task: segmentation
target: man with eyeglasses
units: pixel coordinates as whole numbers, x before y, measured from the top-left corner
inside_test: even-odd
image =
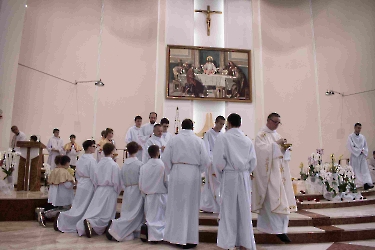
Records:
[[[168,132],[169,124],[169,120],[166,118],[162,118],[160,122],[160,124],[162,127],[162,137],[167,145],[168,141],[174,136],[172,134]]]
[[[253,172],[253,180],[252,211],[258,214],[257,229],[260,231],[271,234],[276,234],[280,240],[286,243],[291,242],[287,235],[287,231],[289,219],[289,213],[298,211],[292,186],[289,166],[290,156],[290,149],[283,146],[287,141],[278,134],[275,130],[281,125],[279,113],[272,113],[268,116],[266,125],[259,131],[255,141],[255,148],[257,160],[257,167]]]

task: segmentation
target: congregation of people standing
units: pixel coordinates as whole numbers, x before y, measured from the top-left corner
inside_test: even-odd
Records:
[[[218,225],[217,246],[224,249],[256,249],[252,219],[252,213],[257,213],[257,230],[269,234],[274,234],[284,243],[292,242],[287,234],[290,214],[298,210],[292,186],[289,163],[291,159],[291,148],[287,146],[287,140],[276,131],[281,124],[281,116],[275,112],[268,115],[265,125],[257,134],[254,142],[241,131],[242,117],[234,112],[227,117],[219,116],[215,119],[215,125],[200,138],[194,132],[194,121],[185,118],[181,124],[181,130],[176,136],[168,132],[169,122],[168,118],[162,118],[157,124],[157,112],[150,112],[148,122],[142,126],[142,117],[137,115],[134,119],[134,125],[128,129],[125,139],[127,156],[120,169],[113,129],[107,128],[102,131],[101,137],[97,144],[93,139],[84,140],[82,147],[73,133],[69,138],[70,142],[64,145],[58,128],[53,129],[53,135],[47,143],[48,161],[52,171],[49,181],[50,187],[48,197],[50,205],[38,212],[38,221],[42,226],[46,226],[46,219],[54,217],[54,229],[61,232],[73,233],[90,238],[105,234],[107,239],[120,242],[137,239],[154,244],[164,241],[184,249],[195,248],[199,243],[199,216],[201,212],[218,214]],[[368,149],[366,139],[361,133],[362,125],[357,122],[354,126],[354,133],[348,136],[347,147],[351,154],[350,161],[355,173],[357,186],[366,189],[373,189],[373,180],[370,175],[375,174],[375,152],[367,163]],[[17,150],[17,141],[27,141],[26,136],[14,125],[12,129],[14,135],[10,146]],[[120,217],[116,219],[116,208],[120,192],[123,191]],[[70,167],[75,169],[75,173],[68,171]],[[73,188],[76,184],[75,196]]]

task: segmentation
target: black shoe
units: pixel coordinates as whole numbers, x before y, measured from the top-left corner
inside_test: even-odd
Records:
[[[364,185],[364,190],[368,190],[374,187],[373,185],[367,183],[365,184]]]
[[[112,220],[110,220],[106,229],[105,232],[107,239],[111,241],[112,239],[113,241],[113,236],[109,233],[109,229],[112,223]]]
[[[60,231],[58,228],[57,222],[58,224],[58,218],[60,214],[60,213],[59,211],[56,215],[56,216],[54,220],[54,230],[56,231]]]
[[[87,237],[90,238],[92,237],[92,229],[90,223],[86,218],[83,223],[85,228],[85,232]]]
[[[189,249],[194,248],[198,245],[196,244],[185,244],[187,245],[183,245],[182,249]]]
[[[282,242],[286,243],[290,243],[291,241],[287,235],[288,234],[278,234],[277,236]]]
[[[150,244],[158,244],[160,242],[158,241],[149,241]]]
[[[141,227],[140,238],[142,242],[147,242],[148,240],[148,231],[147,224],[143,224]]]

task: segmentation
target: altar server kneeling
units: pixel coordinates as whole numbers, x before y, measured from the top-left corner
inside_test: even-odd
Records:
[[[94,234],[102,235],[104,232],[110,220],[115,219],[117,199],[121,189],[120,170],[117,164],[113,159],[113,154],[115,151],[115,146],[111,143],[106,143],[103,147],[104,156],[98,164],[95,174],[94,180],[95,192],[88,208],[85,214],[81,220],[77,222],[76,228],[79,236],[86,235],[89,239]]]
[[[241,117],[237,114],[232,113],[228,117],[227,121],[228,127],[228,132],[217,138],[213,154],[213,166],[223,175],[221,179],[221,197],[219,223],[217,245],[222,248],[227,249],[231,249],[237,247],[254,250],[256,249],[253,231],[251,209],[251,185],[250,174],[255,169],[257,161],[254,147],[250,139],[240,130],[241,122]]]
[[[167,199],[167,176],[165,170],[164,164],[159,158],[160,154],[159,152],[159,148],[157,145],[153,145],[148,148],[148,152],[151,158],[148,162],[141,167],[140,171],[139,186],[141,191],[145,196],[145,208],[146,222],[148,230],[148,241],[155,242],[162,241],[164,236],[165,220],[165,215]]]
[[[144,199],[139,189],[139,181],[140,169],[143,164],[137,157],[137,154],[140,147],[138,143],[134,141],[131,142],[126,145],[130,157],[126,159],[121,170],[121,177],[124,187],[124,191],[121,212],[121,217],[118,219],[110,221],[106,235],[109,240],[114,239],[118,241],[132,240],[135,238],[139,238],[141,227],[144,221]]]
[[[75,197],[73,201],[72,208],[68,211],[61,213],[55,221],[54,228],[57,231],[73,233],[77,232],[76,231],[76,225],[78,221],[82,218],[86,211],[90,203],[94,193],[95,189],[93,182],[95,175],[95,171],[97,167],[97,163],[93,156],[95,152],[96,145],[94,140],[86,140],[83,145],[85,152],[79,159],[76,164],[76,169],[75,176],[78,182]]]
[[[72,174],[67,170],[70,165],[70,158],[67,156],[56,156],[54,160],[56,165],[55,170],[54,168],[48,178],[49,186],[48,199],[48,203],[51,203],[53,207],[52,209],[42,212],[38,212],[38,220],[40,224],[45,227],[45,219],[48,218],[50,219],[54,217],[60,212],[70,209],[74,196],[73,188],[75,183],[75,180]]]

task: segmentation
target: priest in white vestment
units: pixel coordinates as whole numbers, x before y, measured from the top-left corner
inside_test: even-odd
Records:
[[[284,242],[291,242],[287,235],[289,217],[289,213],[297,211],[296,203],[292,185],[289,166],[290,156],[290,149],[284,149],[283,144],[287,142],[276,131],[280,123],[280,115],[276,113],[271,113],[267,119],[267,124],[259,131],[255,140],[255,146],[257,161],[257,168],[253,171],[254,177],[253,181],[252,204],[252,211],[258,213],[257,228],[260,231],[271,234],[275,234]]]
[[[163,154],[162,159],[169,174],[168,191],[168,198],[166,212],[166,224],[164,240],[176,244],[182,244],[186,248],[195,247],[199,240],[199,207],[201,188],[201,174],[209,164],[210,160],[204,145],[203,140],[196,136],[193,131],[193,122],[189,119],[185,119],[182,123],[182,129],[179,134],[170,139]]]
[[[140,145],[133,141],[127,144],[127,148],[130,155],[125,161],[121,170],[121,177],[124,191],[121,210],[121,215],[119,219],[111,220],[106,235],[109,240],[115,239],[120,242],[128,240],[132,240],[140,237],[140,230],[144,220],[144,199],[139,188],[139,183],[140,169],[143,164],[136,156]]]
[[[10,148],[16,151],[17,152],[21,152],[21,150],[18,146],[17,148],[17,142],[20,141],[28,141],[28,139],[24,133],[20,131],[19,130],[17,126],[13,126],[12,125],[11,130],[14,134],[10,143]],[[15,168],[12,174],[14,183],[17,184],[18,182],[18,178],[19,164],[16,164]],[[22,157],[26,159],[26,157],[24,156]],[[20,190],[22,189],[17,189]]]
[[[206,180],[201,193],[200,209],[205,212],[219,213],[219,206],[218,202],[220,194],[220,183],[219,178],[211,164],[206,168],[205,175],[205,180]],[[215,120],[215,126],[209,130],[204,134],[203,140],[205,144],[206,149],[212,163],[213,158],[212,157],[216,139],[221,133],[221,131],[225,124],[225,118],[222,116],[218,116]]]
[[[55,128],[53,131],[54,136],[50,138],[46,146],[46,148],[49,153],[48,159],[47,162],[51,167],[51,171],[52,170],[56,167],[54,160],[57,155],[64,155],[65,153],[63,141],[59,136],[59,129]]]
[[[21,148],[17,147],[17,142],[20,141],[28,141],[28,139],[24,133],[20,131],[19,130],[17,126],[13,126],[12,125],[11,130],[14,134],[10,143],[10,148],[16,150],[14,151],[19,152]]]
[[[104,232],[110,220],[115,219],[117,200],[118,196],[122,188],[120,176],[120,170],[117,164],[113,159],[115,150],[115,146],[111,143],[106,143],[103,147],[104,156],[99,162],[96,170],[94,180],[95,192],[88,208],[81,220],[76,223],[77,231],[79,236],[86,235],[89,239],[94,234],[102,235]]]
[[[142,161],[143,163],[147,163],[147,162],[150,158],[149,154],[148,153],[148,147],[152,146],[150,145],[155,145],[159,146],[160,152],[160,157],[162,157],[166,144],[163,138],[162,137],[162,129],[160,124],[156,124],[154,127],[153,134],[146,142],[143,148],[143,152]]]
[[[151,158],[149,159],[147,163],[142,166],[140,170],[139,187],[141,191],[145,196],[145,213],[146,221],[148,229],[148,241],[154,242],[163,240],[165,225],[165,215],[167,199],[167,175],[165,171],[164,163],[159,159],[160,154],[158,145],[152,145],[148,148],[148,152]]]
[[[143,152],[142,147],[144,143],[142,141],[142,135],[141,131],[142,117],[140,116],[136,116],[134,120],[135,120],[135,125],[128,129],[127,134],[126,132],[125,143],[127,144],[133,141],[137,143],[139,145],[139,149],[136,156],[140,162],[142,159]]]
[[[369,170],[373,184],[375,181],[375,151],[373,151],[373,156],[369,158],[368,162]]]
[[[153,133],[154,126],[156,122],[157,117],[157,113],[155,112],[150,112],[149,117],[149,123],[145,124],[141,127],[141,136],[142,144],[144,144]],[[147,152],[147,149],[146,150]]]
[[[373,180],[371,179],[371,175],[368,167],[366,158],[368,155],[368,148],[367,144],[366,139],[362,134],[360,134],[362,127],[361,123],[356,123],[354,127],[354,133],[350,134],[347,141],[347,147],[351,154],[350,157],[350,164],[354,171],[356,186],[358,187],[362,187],[366,190],[373,188]]]
[[[256,166],[256,156],[253,144],[249,138],[240,130],[241,122],[241,117],[237,114],[229,114],[227,121],[228,127],[228,131],[224,134],[218,137],[213,152],[213,167],[217,169],[220,175],[222,175],[221,182],[221,196],[218,235],[217,244],[220,248],[227,249],[231,249],[236,247],[240,247],[248,249],[256,249],[252,224],[251,203],[251,184],[250,175]]]
[[[83,148],[86,152],[79,159],[76,164],[75,178],[77,179],[77,187],[75,196],[73,201],[72,208],[68,211],[61,213],[58,217],[54,226],[55,230],[58,231],[72,233],[77,233],[76,226],[77,222],[83,217],[90,203],[94,193],[95,189],[93,182],[94,181],[95,173],[97,167],[97,163],[92,154],[95,153],[96,144],[94,140],[86,140],[83,144]]]
[[[167,144],[169,140],[173,137],[173,134],[172,134],[168,132],[169,124],[169,120],[166,118],[162,118],[160,122],[160,123],[162,127],[162,137],[164,140],[166,144]]]

